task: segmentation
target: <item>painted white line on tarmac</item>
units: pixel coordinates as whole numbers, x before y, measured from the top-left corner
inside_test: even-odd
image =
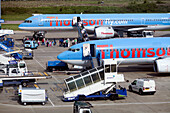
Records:
[[[170,101],[166,102],[149,102],[135,103],[114,103],[100,104],[91,104],[94,106],[111,106],[116,105],[114,106],[127,105],[153,105],[166,104],[170,104]],[[49,107],[54,108],[60,108],[73,107],[73,105],[61,105],[47,106],[29,106],[31,105],[25,106],[19,105],[5,104],[0,103],[0,105],[8,106],[13,107],[18,107],[22,108],[20,107],[25,108],[51,108]]]
[[[58,83],[61,83],[55,76],[51,75],[53,79],[54,78]]]
[[[49,97],[48,99],[52,105],[53,106],[55,106]]]
[[[37,60],[35,59],[37,58],[34,58],[37,63],[42,67],[45,69],[47,69]]]

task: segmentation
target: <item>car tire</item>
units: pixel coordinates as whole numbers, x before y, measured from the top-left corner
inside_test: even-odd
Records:
[[[24,106],[28,105],[25,103],[27,102],[22,103],[24,104]]]
[[[129,91],[132,92],[133,90],[132,91],[132,86],[129,86]]]
[[[139,93],[139,95],[143,95],[143,92],[140,88]]]
[[[152,95],[153,95],[156,93],[154,92],[149,93]]]

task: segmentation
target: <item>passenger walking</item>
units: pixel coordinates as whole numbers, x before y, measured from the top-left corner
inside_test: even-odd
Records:
[[[54,39],[53,43],[54,41],[53,45],[55,46],[56,45],[56,41],[54,37]]]
[[[66,47],[70,47],[70,39],[68,37],[67,41],[68,39],[68,46]]]
[[[49,46],[49,42],[47,38],[46,45],[47,48]]]
[[[44,37],[42,40],[42,45],[45,45],[44,41]]]
[[[38,47],[40,44],[40,42],[38,38]]]
[[[76,37],[74,41],[75,43],[76,44],[77,44],[77,40]]]

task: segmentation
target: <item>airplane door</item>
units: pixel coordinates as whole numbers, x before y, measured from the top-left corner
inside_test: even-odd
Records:
[[[95,44],[83,44],[83,56],[85,57],[89,56],[94,57],[96,57],[96,53]]]
[[[43,17],[40,17],[39,20],[39,26],[43,26]]]
[[[95,44],[90,44],[90,53],[92,57],[96,57],[96,55]]]
[[[73,27],[74,26],[79,22],[80,18],[81,17],[73,17],[72,22]]]
[[[145,19],[143,18],[142,17],[141,22],[142,25],[145,24]]]
[[[90,56],[90,44],[83,44],[83,56],[85,57]]]

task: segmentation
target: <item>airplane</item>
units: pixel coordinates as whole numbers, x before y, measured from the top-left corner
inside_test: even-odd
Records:
[[[18,27],[22,30],[33,31],[34,33],[33,37],[37,38],[41,38],[45,37],[45,33],[49,32],[50,31],[62,31],[77,30],[77,26],[76,25],[81,21],[88,34],[95,34],[96,39],[97,38],[104,38],[113,37],[117,32],[121,38],[122,37],[123,37],[124,32],[128,34],[129,37],[134,31],[140,35],[141,35],[143,30],[150,30],[154,31],[157,30],[170,29],[170,13],[138,13],[134,14],[35,14],[32,16],[28,18],[22,23]]]
[[[81,43],[74,45],[71,47],[66,51],[58,55],[57,58],[62,61],[69,64],[83,66],[87,67],[91,67],[91,60],[96,58],[99,63],[101,59],[116,59],[118,64],[122,64],[120,65],[127,64],[153,64],[156,72],[163,73],[170,72],[170,37],[156,37],[154,38],[118,38],[101,40],[89,41]]]

